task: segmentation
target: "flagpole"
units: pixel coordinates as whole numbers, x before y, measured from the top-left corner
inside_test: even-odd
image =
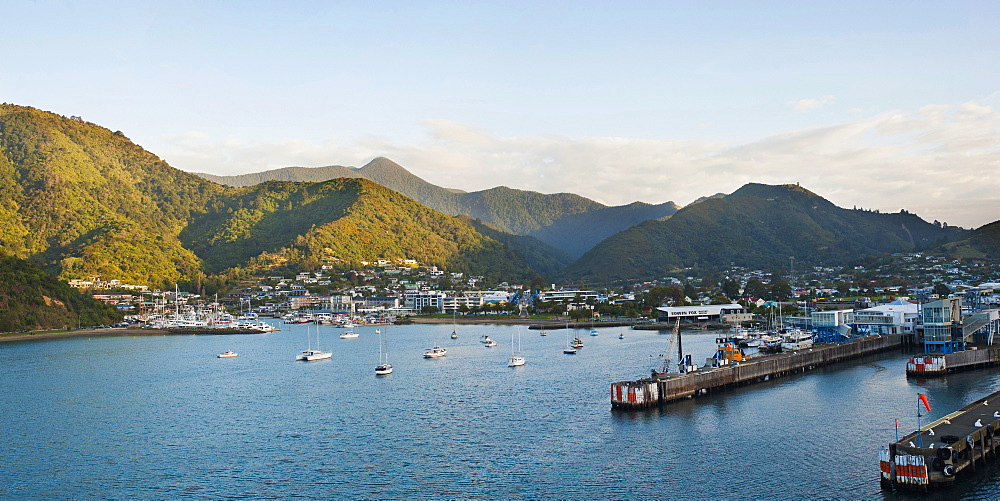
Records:
[[[918,394],[917,405],[917,418],[918,422],[917,437],[917,446],[922,449],[922,439],[920,419],[921,417],[920,407],[921,405],[921,401]]]

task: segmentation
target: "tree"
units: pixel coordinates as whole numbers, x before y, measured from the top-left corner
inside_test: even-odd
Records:
[[[438,307],[431,305],[425,305],[422,309],[421,311],[426,314],[433,314],[438,312],[439,311]]]
[[[752,278],[748,280],[744,290],[744,296],[752,298],[762,298],[768,294],[767,288],[758,278]]]
[[[722,291],[728,298],[733,299],[740,297],[739,287],[739,283],[734,280],[728,279],[722,282]]]
[[[946,284],[942,283],[936,283],[933,288],[932,293],[937,295],[942,298],[946,298],[950,295],[952,291]]]
[[[790,299],[792,295],[792,290],[789,284],[783,281],[778,281],[771,284],[770,291],[770,296],[772,300],[780,301]]]

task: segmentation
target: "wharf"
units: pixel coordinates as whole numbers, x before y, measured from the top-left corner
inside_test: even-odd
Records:
[[[959,410],[930,423],[911,433],[880,451],[881,484],[883,488],[922,491],[951,486],[957,475],[977,469],[997,459],[997,445],[1000,435],[1000,391],[968,404]]]
[[[747,361],[714,368],[702,369],[684,374],[672,374],[655,378],[648,378],[611,384],[611,407],[618,409],[638,409],[655,407],[678,399],[703,395],[715,390],[751,384],[794,373],[806,371],[818,367],[900,346],[900,334],[869,336],[840,345],[818,344],[811,348],[793,352],[754,358]]]
[[[918,355],[910,358],[906,367],[906,375],[912,377],[942,376],[949,373],[972,369],[980,367],[1000,365],[1000,348],[974,348],[964,351],[940,355]]]

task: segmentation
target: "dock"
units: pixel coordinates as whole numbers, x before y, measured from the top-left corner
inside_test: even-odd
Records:
[[[906,367],[906,376],[911,377],[921,377],[942,376],[949,373],[989,366],[995,366],[1000,365],[1000,348],[973,348],[968,350],[947,354],[925,355],[918,355],[910,358]]]
[[[996,392],[926,425],[884,448],[880,452],[881,486],[886,489],[910,490],[923,492],[951,486],[957,476],[974,471],[997,459],[997,442],[1000,438],[1000,392]]]
[[[843,344],[818,344],[809,349],[760,357],[715,368],[704,368],[683,374],[673,374],[611,384],[611,404],[614,409],[639,409],[655,407],[678,399],[701,396],[721,389],[752,384],[787,375],[807,371],[815,368],[901,346],[901,338],[898,334],[869,336]]]

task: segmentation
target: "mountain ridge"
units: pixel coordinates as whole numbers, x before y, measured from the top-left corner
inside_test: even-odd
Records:
[[[620,206],[606,206],[582,196],[570,193],[555,193],[547,194],[502,186],[471,192],[437,186],[425,181],[398,164],[384,157],[377,157],[360,168],[336,166],[308,168],[290,167],[257,173],[228,176],[197,174],[207,179],[234,186],[250,186],[263,180],[318,181],[328,179],[332,176],[365,178],[410,197],[427,206],[449,215],[465,215],[498,229],[518,235],[532,236],[576,258],[608,236],[648,219],[658,219],[671,216],[680,207],[672,202],[653,204],[638,202]]]

